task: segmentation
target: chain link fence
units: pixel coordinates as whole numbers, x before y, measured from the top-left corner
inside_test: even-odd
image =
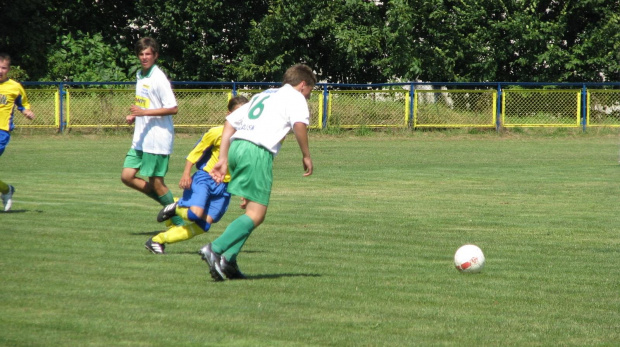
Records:
[[[576,127],[580,126],[581,103],[581,90],[545,90],[523,89],[507,89],[503,91],[502,107],[502,126],[507,127]]]
[[[21,115],[21,113],[15,109],[14,124],[19,128],[25,127],[30,128],[48,128],[59,129],[60,123],[60,94],[57,89],[28,89],[26,92],[27,97],[32,109],[35,114],[35,119],[29,120]]]
[[[428,83],[381,85],[319,85],[320,90],[313,91],[308,102],[310,111],[310,127],[314,129],[339,128],[438,128],[461,127],[483,128],[516,127],[620,127],[620,89],[615,89],[615,84],[596,89],[564,89],[556,88],[525,89],[513,84],[504,88],[500,85],[490,83],[483,87],[473,85],[466,88],[451,86],[438,88]],[[16,115],[15,122],[19,128],[53,128],[61,131],[73,128],[128,128],[125,118],[134,99],[135,89],[127,85],[95,88],[87,84],[75,87],[58,84],[57,89],[27,88],[27,94],[36,116],[34,122]],[[174,89],[180,111],[173,120],[178,129],[195,129],[199,131],[222,124],[227,113],[227,101],[236,94],[245,96],[249,99],[270,86],[237,85],[230,88],[219,88],[212,83],[208,87],[200,86],[194,88]]]
[[[427,90],[415,89],[414,112],[414,118],[413,127],[495,127],[497,96],[497,92],[493,90]]]
[[[599,90],[589,90],[587,93],[587,126],[602,127],[607,126],[616,127],[620,126],[620,90],[614,90],[610,89],[606,90],[603,89]]]
[[[327,127],[351,128],[360,127],[389,127],[398,128],[407,127],[409,122],[408,111],[409,92],[405,90],[349,90],[345,91],[329,91],[328,106]]]

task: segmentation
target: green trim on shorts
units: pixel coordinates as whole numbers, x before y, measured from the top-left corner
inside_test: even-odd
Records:
[[[272,169],[273,165],[273,154],[263,147],[254,144],[248,141],[236,139],[231,143],[229,151],[229,171],[232,177],[227,189],[230,194],[240,196],[268,207],[272,187],[273,179]]]
[[[131,148],[126,155],[123,168],[130,168],[139,169],[139,175],[146,177],[164,177],[168,171],[169,161],[169,155],[146,153],[142,151]]]

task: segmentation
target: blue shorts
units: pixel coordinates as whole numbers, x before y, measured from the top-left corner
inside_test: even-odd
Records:
[[[5,149],[7,147],[10,140],[10,133],[6,131],[2,130],[0,130],[0,156],[1,156]]]
[[[203,170],[198,170],[192,177],[192,183],[190,189],[185,189],[182,197],[178,202],[178,206],[183,207],[188,207],[195,206],[203,208],[208,215],[213,219],[214,223],[220,220],[227,210],[230,200],[231,195],[227,191],[227,183],[217,184],[208,173]]]

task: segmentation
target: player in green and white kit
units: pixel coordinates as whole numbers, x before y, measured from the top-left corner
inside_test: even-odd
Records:
[[[126,156],[121,175],[121,179],[124,184],[149,196],[164,206],[174,203],[174,197],[164,182],[164,177],[168,170],[169,157],[172,152],[174,137],[174,130],[172,118],[178,111],[177,103],[169,81],[164,73],[155,63],[159,54],[159,46],[155,40],[145,36],[136,43],[136,52],[142,67],[137,74],[136,92],[134,105],[130,106],[130,115],[126,116],[126,123],[135,125],[132,145]],[[184,225],[182,218],[176,216],[171,219],[174,225]],[[148,177],[148,181],[137,177],[138,172],[142,177]]]
[[[226,118],[220,149],[219,161],[211,171],[211,175],[217,183],[221,182],[229,169],[231,178],[228,188],[230,194],[241,196],[247,201],[245,214],[237,218],[229,225],[221,236],[200,250],[201,257],[209,264],[211,277],[215,280],[243,278],[237,264],[237,256],[252,231],[264,221],[270,197],[273,177],[272,172],[273,159],[280,149],[282,140],[292,129],[302,153],[304,176],[312,175],[313,165],[309,152],[307,127],[309,123],[309,112],[307,102],[316,83],[316,76],[308,66],[297,64],[288,69],[284,75],[282,87],[265,91],[253,97],[251,101],[238,109]]]

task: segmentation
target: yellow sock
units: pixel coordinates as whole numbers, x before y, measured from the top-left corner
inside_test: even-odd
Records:
[[[166,244],[178,242],[187,240],[192,238],[197,235],[204,233],[204,230],[194,223],[190,223],[183,226],[174,226],[169,229],[165,232],[160,233],[154,237],[153,236],[153,241],[162,244]]]
[[[0,193],[5,194],[9,192],[9,186],[7,184],[0,180]]]
[[[188,212],[189,208],[185,207],[179,207],[178,204],[175,211],[177,216],[179,216],[183,219],[187,221],[189,221],[188,216]]]

